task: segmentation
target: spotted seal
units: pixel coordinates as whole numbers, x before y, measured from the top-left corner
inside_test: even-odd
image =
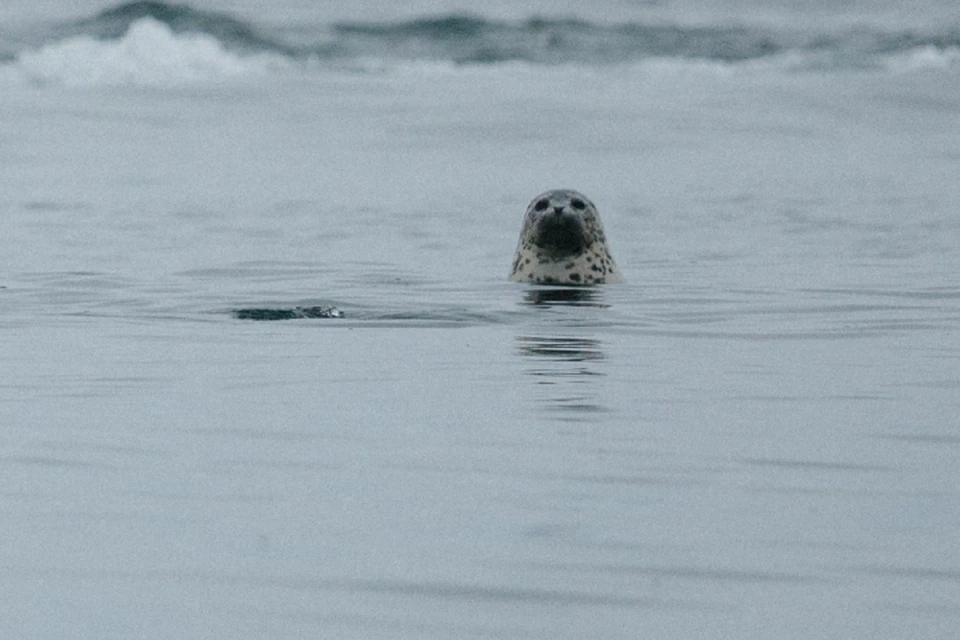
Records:
[[[510,276],[513,281],[547,284],[582,285],[621,282],[620,274],[607,246],[601,220],[593,203],[582,194],[573,190],[552,190],[537,196],[527,208]]]

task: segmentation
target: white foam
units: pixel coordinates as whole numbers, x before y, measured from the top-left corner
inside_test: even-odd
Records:
[[[167,25],[150,18],[144,18],[132,24],[127,33],[120,40],[104,41],[85,36],[69,38],[35,50],[20,53],[11,66],[27,80],[71,86],[160,86],[196,83],[264,75],[271,70],[288,65],[288,61],[280,55],[262,53],[245,56],[226,50],[218,40],[206,34],[174,34]]]
[[[946,69],[960,61],[960,48],[952,47],[943,48],[930,45],[914,48],[891,57],[887,64],[888,69],[894,72],[907,72],[926,69]]]

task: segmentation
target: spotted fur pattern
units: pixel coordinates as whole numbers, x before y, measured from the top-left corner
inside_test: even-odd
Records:
[[[526,212],[510,276],[513,281],[545,284],[586,285],[621,282],[620,274],[607,246],[601,220],[593,203],[575,190],[553,190],[542,194],[532,201]]]

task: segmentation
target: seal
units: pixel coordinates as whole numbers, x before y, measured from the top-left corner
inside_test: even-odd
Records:
[[[582,194],[573,190],[552,190],[537,196],[527,208],[510,276],[513,281],[545,284],[586,285],[621,282],[620,274],[607,245],[601,220],[594,204]]]

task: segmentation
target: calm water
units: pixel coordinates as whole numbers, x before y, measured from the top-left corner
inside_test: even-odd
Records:
[[[75,12],[31,2],[3,26],[0,73],[0,346],[6,362],[0,377],[0,635],[5,637],[160,638],[953,638],[960,622],[960,180],[960,81],[955,12],[931,3],[928,20],[899,21],[896,7],[838,14],[824,27],[812,6],[718,8],[612,4],[605,23],[592,4],[572,12],[584,21],[524,22],[532,15],[571,15],[546,5],[528,13],[504,2],[466,21],[424,3],[393,12],[333,5],[323,11],[290,1],[258,16],[243,4],[143,9],[79,3]],[[553,186],[579,188],[598,204],[626,284],[588,290],[533,288],[505,281],[523,212],[531,197]],[[343,318],[258,322],[235,319],[237,309],[335,306]]]

